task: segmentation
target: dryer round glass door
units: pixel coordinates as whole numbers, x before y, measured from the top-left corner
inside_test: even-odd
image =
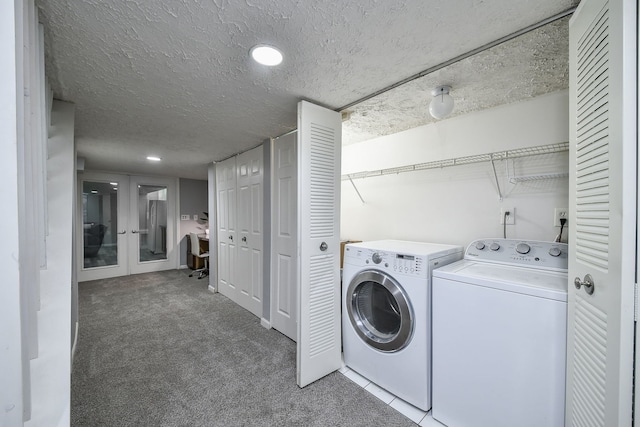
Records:
[[[382,272],[375,270],[367,270],[361,272],[354,277],[347,290],[347,302],[346,307],[351,324],[360,338],[373,348],[386,352],[393,352],[401,350],[409,343],[413,334],[414,324],[412,308],[405,292],[396,280]]]

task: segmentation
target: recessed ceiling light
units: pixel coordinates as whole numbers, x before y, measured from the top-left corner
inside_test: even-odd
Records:
[[[92,195],[93,194],[97,194],[99,192],[96,190],[91,190]]]
[[[270,66],[275,66],[280,64],[283,60],[283,54],[277,49],[271,46],[265,45],[256,45],[250,50],[250,54],[253,59],[257,62],[263,65]]]
[[[111,182],[109,183],[113,186],[117,186],[119,184],[116,182]]]
[[[161,158],[156,156],[146,156],[147,160],[154,161],[161,161]]]

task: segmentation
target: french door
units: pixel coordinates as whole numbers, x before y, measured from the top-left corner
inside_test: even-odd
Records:
[[[79,176],[78,191],[79,226],[77,243],[79,248],[78,252],[78,280],[82,281],[171,269],[176,268],[177,253],[175,220],[176,184],[175,179],[86,172]]]

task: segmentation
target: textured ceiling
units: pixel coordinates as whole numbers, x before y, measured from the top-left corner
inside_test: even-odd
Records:
[[[206,164],[260,144],[264,139],[284,133],[296,127],[296,104],[301,98],[335,109],[403,79],[576,5],[578,0],[476,0],[449,2],[430,0],[331,2],[315,0],[281,0],[264,2],[212,0],[39,0],[40,16],[45,28],[46,68],[56,98],[76,103],[76,138],[79,155],[86,158],[86,168],[145,174],[157,174],[206,179]],[[436,84],[452,84],[457,114],[515,101],[566,87],[567,19],[465,60],[354,107],[352,119],[345,124],[345,143],[394,132],[428,122],[425,97]],[[247,51],[257,43],[270,43],[284,50],[285,63],[270,69],[251,63]],[[149,164],[143,159],[151,153],[164,158],[162,163]]]
[[[527,99],[568,88],[569,73],[568,54],[568,17],[566,17],[432,73],[377,96],[346,110],[349,114],[349,120],[343,122],[343,144],[359,142],[379,136],[391,134],[436,121],[428,112],[429,104],[433,97],[431,93],[435,87],[446,84],[452,87],[450,94],[455,100],[454,109],[449,118],[484,109]]]

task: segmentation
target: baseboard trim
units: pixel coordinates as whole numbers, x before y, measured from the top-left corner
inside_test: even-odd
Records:
[[[262,326],[267,329],[271,329],[271,325],[270,321],[266,320],[265,318],[261,318],[261,326]]]
[[[79,323],[80,322],[75,322],[75,328],[74,341],[72,346],[71,355],[71,366],[73,367],[74,358],[76,351],[78,339]]]
[[[215,287],[211,285],[208,285],[208,290],[213,293],[217,293],[217,291]]]

